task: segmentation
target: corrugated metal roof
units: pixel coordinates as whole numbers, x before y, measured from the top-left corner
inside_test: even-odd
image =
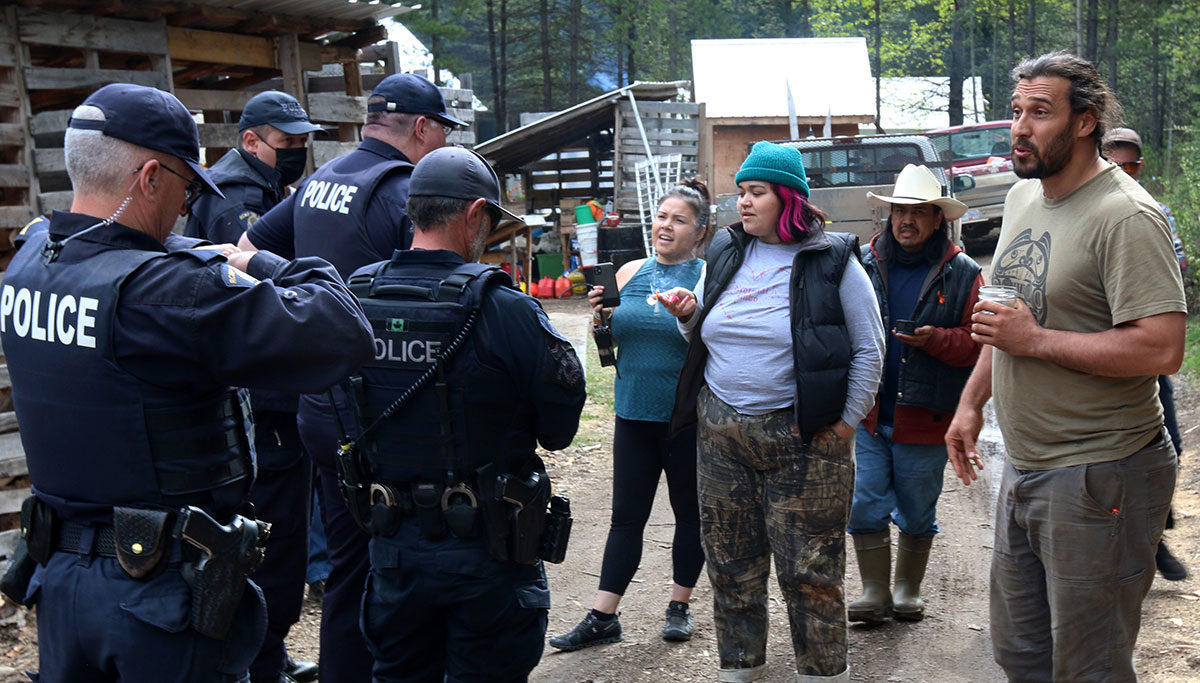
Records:
[[[600,130],[612,127],[614,123],[613,107],[631,91],[637,100],[658,101],[674,99],[680,87],[686,86],[686,81],[662,83],[638,82],[606,93],[476,145],[475,150],[489,160],[499,173],[512,173],[524,165],[542,158],[565,146]]]
[[[370,20],[379,21],[411,11],[412,7],[400,4],[390,5],[383,2],[373,4],[367,0],[352,3],[345,0],[188,0],[193,3],[218,7],[231,8],[243,11],[296,16],[311,18],[330,18],[346,20]]]
[[[797,117],[875,116],[874,88],[865,37],[839,38],[691,40],[695,101],[705,103],[707,118],[747,118],[786,117],[788,113],[787,89],[789,82]]]

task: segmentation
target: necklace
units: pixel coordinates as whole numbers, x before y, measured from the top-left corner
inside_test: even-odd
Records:
[[[660,264],[655,258],[651,281],[651,293],[647,296],[646,303],[654,309],[654,314],[657,315],[659,310],[658,292],[660,288],[659,284]]]

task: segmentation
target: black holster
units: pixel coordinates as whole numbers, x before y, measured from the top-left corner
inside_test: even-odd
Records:
[[[484,510],[485,532],[488,542],[489,553],[493,559],[531,565],[539,560],[542,548],[543,533],[547,523],[546,510],[551,497],[550,479],[543,473],[533,472],[523,477],[512,475],[495,475],[493,466],[489,464],[477,469],[477,483],[481,498],[480,507]]]
[[[191,505],[181,512],[177,526],[179,536],[200,551],[199,560],[183,562],[181,573],[191,588],[191,625],[200,634],[221,640],[227,635],[246,587],[246,579],[262,562],[266,542],[270,534],[270,524],[235,515],[228,525],[220,525],[202,510]]]
[[[338,486],[356,524],[367,533],[372,533],[372,521],[370,483],[362,465],[361,456],[357,444],[344,440],[339,445],[335,457],[338,476]]]
[[[0,591],[14,603],[24,605],[28,587],[38,563],[30,557],[25,537],[20,537],[16,544],[3,577],[0,577]]]

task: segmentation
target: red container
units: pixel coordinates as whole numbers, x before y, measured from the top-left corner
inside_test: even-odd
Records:
[[[572,296],[572,290],[573,284],[571,280],[565,277],[560,277],[555,281],[554,288],[554,296],[558,298],[568,298]]]
[[[532,281],[529,285],[528,295],[535,298],[539,298],[539,283],[536,281]]]
[[[543,277],[538,281],[537,296],[540,298],[553,298],[555,295],[555,279],[548,277]]]

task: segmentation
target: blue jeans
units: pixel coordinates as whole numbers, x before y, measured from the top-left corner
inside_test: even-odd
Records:
[[[879,424],[874,436],[860,423],[856,432],[856,465],[855,487],[848,531],[852,534],[878,533],[888,529],[889,521],[894,521],[902,532],[915,538],[933,537],[939,530],[936,520],[936,504],[942,489],[944,469],[948,459],[945,444],[931,445],[894,443],[891,438],[894,430],[888,425]]]

